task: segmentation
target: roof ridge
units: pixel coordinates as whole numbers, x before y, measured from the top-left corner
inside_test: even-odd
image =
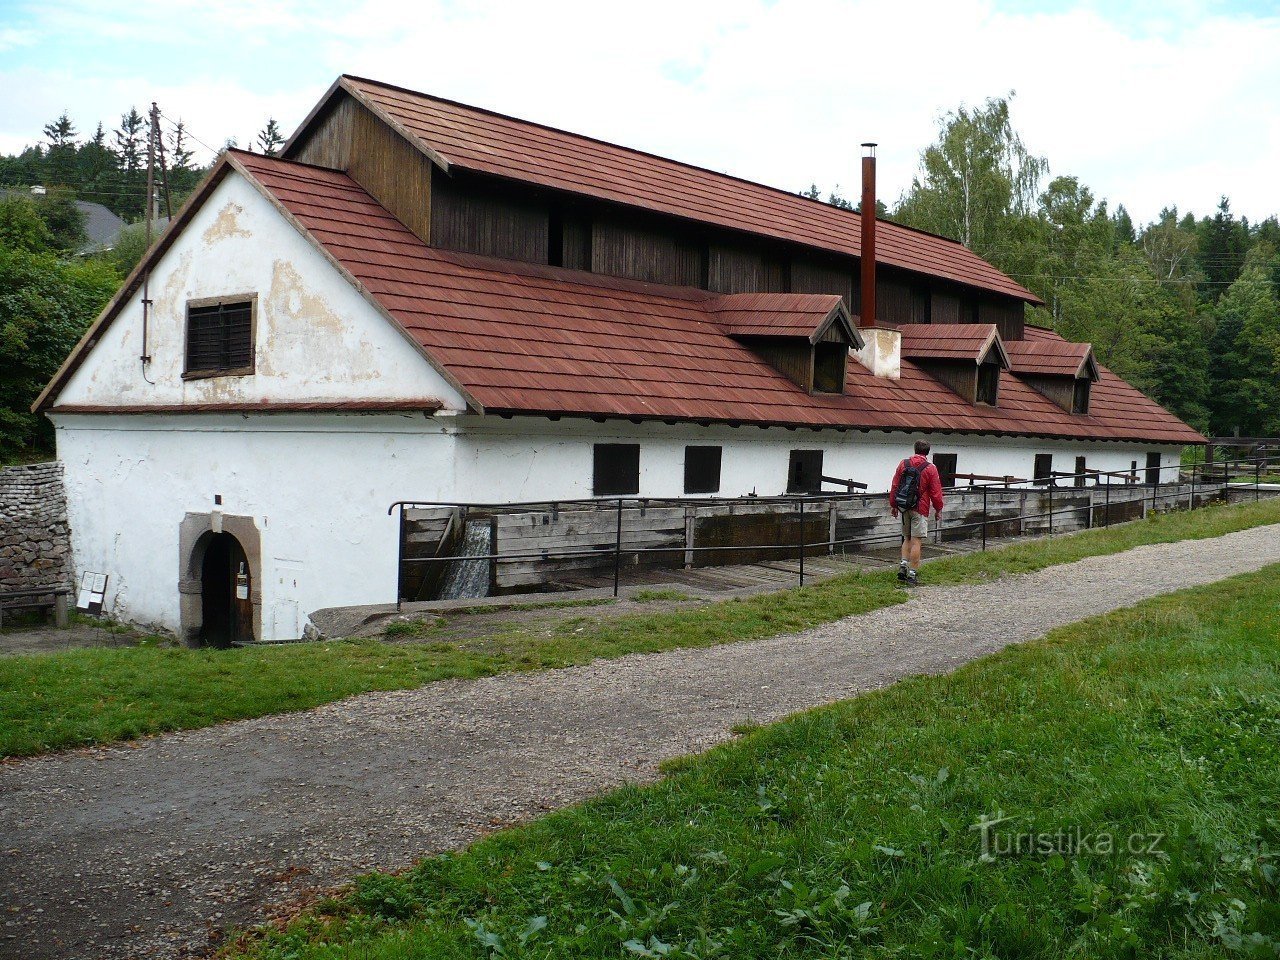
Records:
[[[342,78],[372,85],[451,105],[509,121],[572,137],[683,167],[692,170],[775,192],[793,199],[813,203],[832,211],[836,211],[838,216],[859,220],[861,214],[852,209],[846,209],[806,195],[770,184],[681,160],[672,157],[541,122],[520,117],[484,107],[367,77],[344,73]],[[895,220],[877,215],[876,222],[941,240],[976,254],[957,239],[905,224]]]

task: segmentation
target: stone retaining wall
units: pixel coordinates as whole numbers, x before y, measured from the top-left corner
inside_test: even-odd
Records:
[[[74,585],[62,462],[52,462],[0,468],[0,591],[40,587]]]

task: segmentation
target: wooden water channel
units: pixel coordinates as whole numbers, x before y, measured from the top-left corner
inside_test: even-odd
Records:
[[[394,504],[400,511],[400,600],[435,600],[451,565],[457,566],[463,532],[488,524],[488,555],[472,551],[466,562],[488,561],[490,595],[576,589],[652,579],[650,571],[759,566],[762,578],[800,584],[823,560],[892,553],[900,543],[900,524],[889,513],[886,494],[838,494],[765,498],[711,499],[653,499],[631,498],[507,504]],[[1170,483],[1138,484],[1127,474],[1056,477],[1068,485],[1036,485],[1023,481],[948,489],[942,526],[931,524],[930,540],[937,547],[966,544],[979,549],[996,540],[1067,533],[1137,519],[1151,513],[1196,508],[1237,495],[1264,496],[1262,489],[1245,488],[1194,470]]]

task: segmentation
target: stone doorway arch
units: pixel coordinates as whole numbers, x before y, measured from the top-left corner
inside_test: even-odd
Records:
[[[180,635],[184,643],[193,647],[202,645],[205,628],[207,573],[214,575],[215,570],[205,571],[211,547],[215,552],[214,564],[234,559],[237,566],[243,557],[249,582],[249,597],[242,606],[240,617],[243,626],[239,634],[240,639],[257,641],[262,637],[261,552],[260,535],[253,518],[216,513],[187,513],[180,525],[179,554]]]

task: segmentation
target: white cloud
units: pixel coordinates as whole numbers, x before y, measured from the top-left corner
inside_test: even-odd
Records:
[[[0,149],[37,137],[40,126],[66,106],[78,118],[111,118],[127,105],[156,99],[214,146],[230,135],[246,141],[270,114],[291,128],[339,72],[359,73],[609,139],[796,190],[813,181],[856,193],[858,143],[880,140],[882,196],[890,201],[906,186],[941,111],[1016,89],[1015,120],[1030,148],[1049,157],[1055,173],[1077,174],[1101,196],[1126,204],[1138,219],[1152,218],[1165,203],[1207,213],[1223,192],[1254,219],[1280,210],[1280,180],[1274,174],[1280,140],[1280,17],[1233,16],[1192,0],[1121,10],[1089,6],[1027,13],[986,0],[930,0],[909,4],[820,0],[658,0],[641,6],[546,0],[541,3],[366,2],[323,4],[143,0],[107,14],[92,0],[74,0],[36,9],[15,30],[40,33],[36,51],[65,36],[102,38],[100,52],[71,63],[37,57],[14,71],[0,65],[0,84],[25,94],[0,106]]]

